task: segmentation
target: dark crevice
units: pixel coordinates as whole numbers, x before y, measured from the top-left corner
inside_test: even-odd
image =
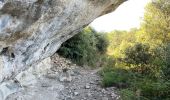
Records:
[[[5,49],[4,47],[0,53],[0,55],[3,55],[8,56],[12,58],[15,58],[15,55],[9,47],[5,47]]]
[[[3,55],[1,54],[6,54],[7,50],[8,52],[8,47],[4,47],[6,48],[3,48],[0,54]]]
[[[11,57],[14,58],[15,58],[15,57],[14,53],[11,53]]]
[[[44,51],[46,51],[46,50],[49,45],[49,43],[44,47]]]

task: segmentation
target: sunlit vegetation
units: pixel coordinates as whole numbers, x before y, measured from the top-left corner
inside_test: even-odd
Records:
[[[107,49],[108,43],[104,34],[95,32],[92,28],[88,27],[87,27],[78,34],[64,43],[63,43],[61,47],[58,51],[59,54],[65,57],[70,59],[75,63],[82,66],[85,65],[95,67],[100,66],[101,62],[101,61],[104,57],[103,55],[106,53]]]
[[[103,69],[99,72],[102,78],[102,87],[108,87],[113,86],[118,88],[118,91],[121,96],[121,99],[126,100],[170,100],[170,0],[156,0],[148,5],[147,4],[144,18],[139,29],[132,29],[129,31],[124,31],[116,30],[112,32],[106,34],[102,33],[98,33],[89,27],[85,29],[79,34],[64,43],[59,51],[59,54],[64,56],[81,65],[86,65],[98,67],[103,67]]]
[[[104,68],[102,73],[103,79],[103,86],[115,86],[119,88],[120,93],[123,100],[137,100],[135,99],[142,100],[169,100],[170,98],[170,41],[170,2],[167,0],[154,0],[156,1],[147,5],[144,18],[141,24],[140,29],[133,29],[130,31],[114,31],[108,34],[109,44],[108,51],[108,55],[113,56],[116,61],[116,64],[108,70],[108,68]]]

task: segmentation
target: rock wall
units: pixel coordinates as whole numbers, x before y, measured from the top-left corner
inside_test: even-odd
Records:
[[[70,38],[79,32],[82,28],[86,26],[96,18],[102,15],[114,10],[122,3],[127,0],[0,0],[0,82],[4,82],[8,80],[14,80],[17,75],[31,66],[35,66],[44,59],[54,54],[63,42]]]

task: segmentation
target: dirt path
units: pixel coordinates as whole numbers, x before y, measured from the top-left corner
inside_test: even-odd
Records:
[[[62,92],[61,90],[62,95],[61,99],[66,100],[117,100],[118,98],[119,97],[115,94],[115,90],[112,86],[112,88],[102,88],[100,84],[101,83],[101,79],[97,73],[100,69],[90,70],[91,69],[76,68],[78,69],[73,69],[74,74],[72,74],[72,81],[70,82],[63,82],[65,88]]]
[[[23,80],[26,84],[30,83],[30,85],[23,86],[20,90],[20,91],[11,95],[6,99],[8,100],[116,100],[120,97],[116,94],[115,90],[116,91],[114,87],[108,88],[102,88],[100,84],[101,83],[101,79],[99,75],[96,73],[101,69],[90,70],[92,69],[87,69],[80,67],[79,67],[67,60],[56,55],[55,59],[52,59],[53,65],[52,67],[45,71],[46,74],[43,73],[42,75],[36,73],[29,72],[25,72],[26,76]],[[68,68],[69,77],[61,76],[64,72],[63,71],[64,68]],[[64,78],[69,78],[70,82],[62,81],[61,82],[61,78],[66,79]],[[36,70],[34,68],[33,72]],[[41,68],[44,66],[40,67]]]

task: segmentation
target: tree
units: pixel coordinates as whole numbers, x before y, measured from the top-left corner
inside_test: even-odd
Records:
[[[149,45],[138,43],[137,43],[133,46],[129,46],[131,47],[126,48],[125,53],[124,51],[125,55],[124,62],[128,64],[131,64],[139,66],[143,66],[147,64],[149,64],[151,58],[151,54],[149,52]]]
[[[86,28],[78,34],[64,43],[63,43],[61,47],[58,51],[59,54],[65,57],[70,59],[74,62],[80,65],[84,65],[95,66],[97,61],[99,60],[101,54],[105,54],[105,53],[107,49],[108,43],[105,37],[105,34],[95,32],[92,28],[88,27]]]
[[[154,2],[150,3],[147,5],[145,13],[143,23],[142,21],[140,32],[141,30],[141,35],[144,34],[142,39],[145,38],[143,41],[147,42],[153,45],[157,45],[164,44],[170,41],[170,1],[168,0],[155,0]]]

